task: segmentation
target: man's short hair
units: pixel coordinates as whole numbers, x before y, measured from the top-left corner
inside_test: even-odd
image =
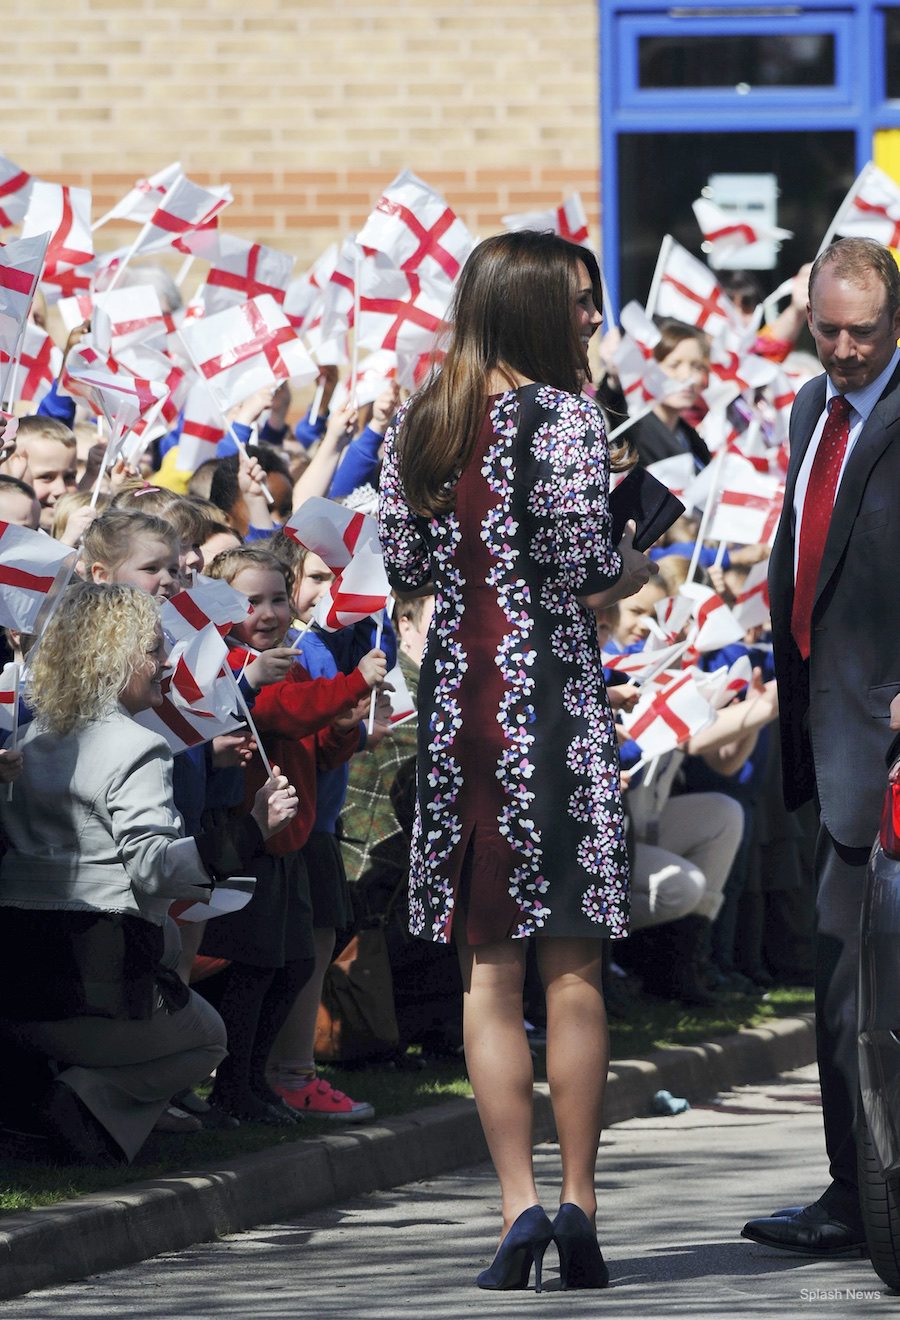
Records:
[[[827,267],[833,269],[835,275],[850,282],[860,282],[873,273],[885,288],[888,314],[891,319],[900,308],[900,271],[889,248],[871,238],[851,237],[837,240],[818,256],[812,266],[809,279],[809,300],[812,304],[815,281],[822,270]]]

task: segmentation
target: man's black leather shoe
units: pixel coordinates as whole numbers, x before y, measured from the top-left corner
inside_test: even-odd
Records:
[[[868,1254],[864,1230],[860,1227],[853,1227],[833,1218],[816,1202],[791,1216],[763,1218],[749,1221],[740,1232],[743,1237],[762,1245],[814,1257],[860,1257]]]

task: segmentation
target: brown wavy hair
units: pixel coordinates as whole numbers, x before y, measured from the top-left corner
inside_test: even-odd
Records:
[[[471,458],[485,411],[490,375],[496,370],[514,386],[514,373],[576,395],[591,374],[586,353],[572,311],[579,284],[579,262],[587,268],[597,309],[602,309],[600,272],[594,253],[549,232],[519,231],[490,237],[477,246],[466,262],[457,284],[451,314],[452,328],[441,368],[410,402],[400,424],[397,440],[400,477],[409,506],[426,517],[445,514],[454,508],[456,480]]]

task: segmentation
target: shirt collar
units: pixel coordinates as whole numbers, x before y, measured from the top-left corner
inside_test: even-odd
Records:
[[[844,394],[854,411],[866,422],[900,362],[900,346],[895,348],[891,359],[880,375],[862,389]],[[827,382],[826,393],[826,407],[839,392],[830,379],[826,377]]]

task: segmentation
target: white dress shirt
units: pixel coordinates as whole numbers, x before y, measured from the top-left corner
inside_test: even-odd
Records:
[[[871,383],[859,390],[846,392],[844,396],[851,406],[849,436],[835,489],[835,500],[852,451],[870,415],[900,362],[900,347],[896,347],[891,359],[883,371]],[[793,501],[794,567],[795,582],[799,553],[799,530],[802,525],[803,508],[812,467],[828,415],[831,400],[840,393],[830,379],[826,377],[826,391],[825,406],[818,420],[802,462],[795,487]]]

